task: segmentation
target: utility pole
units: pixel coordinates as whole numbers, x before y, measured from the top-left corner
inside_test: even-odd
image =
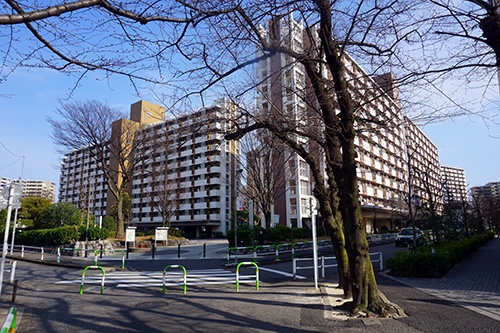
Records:
[[[239,169],[235,171],[234,176],[233,182],[234,184],[234,232],[235,252],[235,263],[237,263],[238,244],[237,233],[237,181],[238,175],[240,175],[243,171],[243,169]]]

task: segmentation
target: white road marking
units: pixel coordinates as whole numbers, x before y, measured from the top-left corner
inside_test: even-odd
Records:
[[[293,277],[293,274],[286,272],[270,269],[269,268],[259,267],[259,270],[265,271],[281,275],[288,277]],[[305,277],[300,275],[296,275],[296,279],[308,279]]]

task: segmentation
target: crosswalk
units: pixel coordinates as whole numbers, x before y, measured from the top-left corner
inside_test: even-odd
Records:
[[[125,271],[121,272],[115,272],[105,273],[105,285],[113,285],[119,288],[148,287],[159,287],[163,286],[163,273],[157,271],[153,272],[143,271]],[[235,272],[229,271],[222,269],[207,269],[205,270],[188,270],[186,277],[186,282],[187,286],[217,284],[236,284],[236,276]],[[176,271],[172,270],[167,272],[165,276],[165,286],[176,286],[184,284],[184,275],[182,271]],[[100,274],[96,271],[94,275],[89,273],[85,276],[85,284],[101,284],[102,278]],[[243,275],[239,274],[239,283],[255,283],[256,275]],[[56,284],[80,284],[82,279],[78,279],[60,281]]]

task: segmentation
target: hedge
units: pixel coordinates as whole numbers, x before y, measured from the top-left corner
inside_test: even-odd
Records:
[[[389,274],[402,277],[416,277],[439,278],[443,276],[458,263],[469,255],[495,237],[493,233],[486,233],[473,237],[452,240],[442,244],[434,248],[434,253],[432,253],[432,246],[426,246],[418,249],[417,253],[403,252],[398,252],[395,257],[386,260],[386,267],[390,270]]]
[[[237,228],[238,232],[238,246],[248,246],[254,244],[270,244],[291,243],[298,240],[311,239],[312,237],[312,233],[311,229],[303,228],[290,228],[285,226],[279,225],[273,228],[266,229],[256,225],[253,229],[249,229],[248,225],[244,225]],[[227,234],[227,238],[231,247],[234,247],[234,230],[229,230]],[[317,236],[319,237],[324,234],[322,228],[317,228]]]
[[[57,246],[72,243],[78,240],[86,240],[86,228],[79,228],[76,226],[64,226],[62,227],[47,229],[41,229],[24,231],[16,233],[15,243],[32,246]],[[106,239],[108,236],[108,230],[91,227],[88,231],[88,240]]]

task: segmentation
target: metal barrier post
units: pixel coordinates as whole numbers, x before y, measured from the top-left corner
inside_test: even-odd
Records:
[[[279,261],[280,260],[279,257],[279,247],[283,244],[276,244],[275,246],[274,244],[275,250],[275,261]]]
[[[293,257],[295,258],[292,258],[292,266],[293,280],[296,280],[297,263],[297,258]]]
[[[44,257],[44,249],[42,246],[41,251],[41,259],[39,260],[43,261]]]
[[[10,283],[12,284],[14,282],[16,266],[17,266],[17,261],[12,261],[12,265],[10,275]]]
[[[4,333],[15,332],[16,327],[17,315],[17,310],[15,307],[11,307],[9,311],[3,324],[1,328],[0,329],[0,333]]]
[[[233,249],[234,250],[236,251],[236,247],[230,247],[229,249],[228,247],[227,256],[227,264],[230,264],[230,253]]]
[[[57,263],[60,263],[61,261],[61,250],[59,246],[57,249]]]
[[[184,266],[180,265],[168,265],[170,266],[166,266],[163,270],[163,282],[162,293],[164,294],[166,291],[166,273],[167,269],[172,268],[181,268],[183,271],[183,293],[186,294],[187,290],[187,272]]]
[[[325,278],[325,258],[323,255],[321,258],[321,270],[322,268],[321,277],[324,278]]]
[[[382,252],[379,252],[380,268],[380,270],[383,270],[383,265],[384,267],[383,262],[383,256]]]
[[[104,292],[105,273],[105,271],[103,267],[101,266],[88,266],[83,270],[82,275],[82,277],[80,289],[80,294],[83,294],[84,283],[86,272],[89,269],[100,269],[102,273],[101,281],[100,294],[103,294]]]
[[[21,257],[24,257],[24,245],[22,245],[21,250]]]
[[[243,262],[239,263],[236,269],[236,291],[239,291],[239,267],[243,265],[252,265],[255,267],[256,271],[256,290],[259,290],[259,271],[258,266],[256,263],[252,262]]]

